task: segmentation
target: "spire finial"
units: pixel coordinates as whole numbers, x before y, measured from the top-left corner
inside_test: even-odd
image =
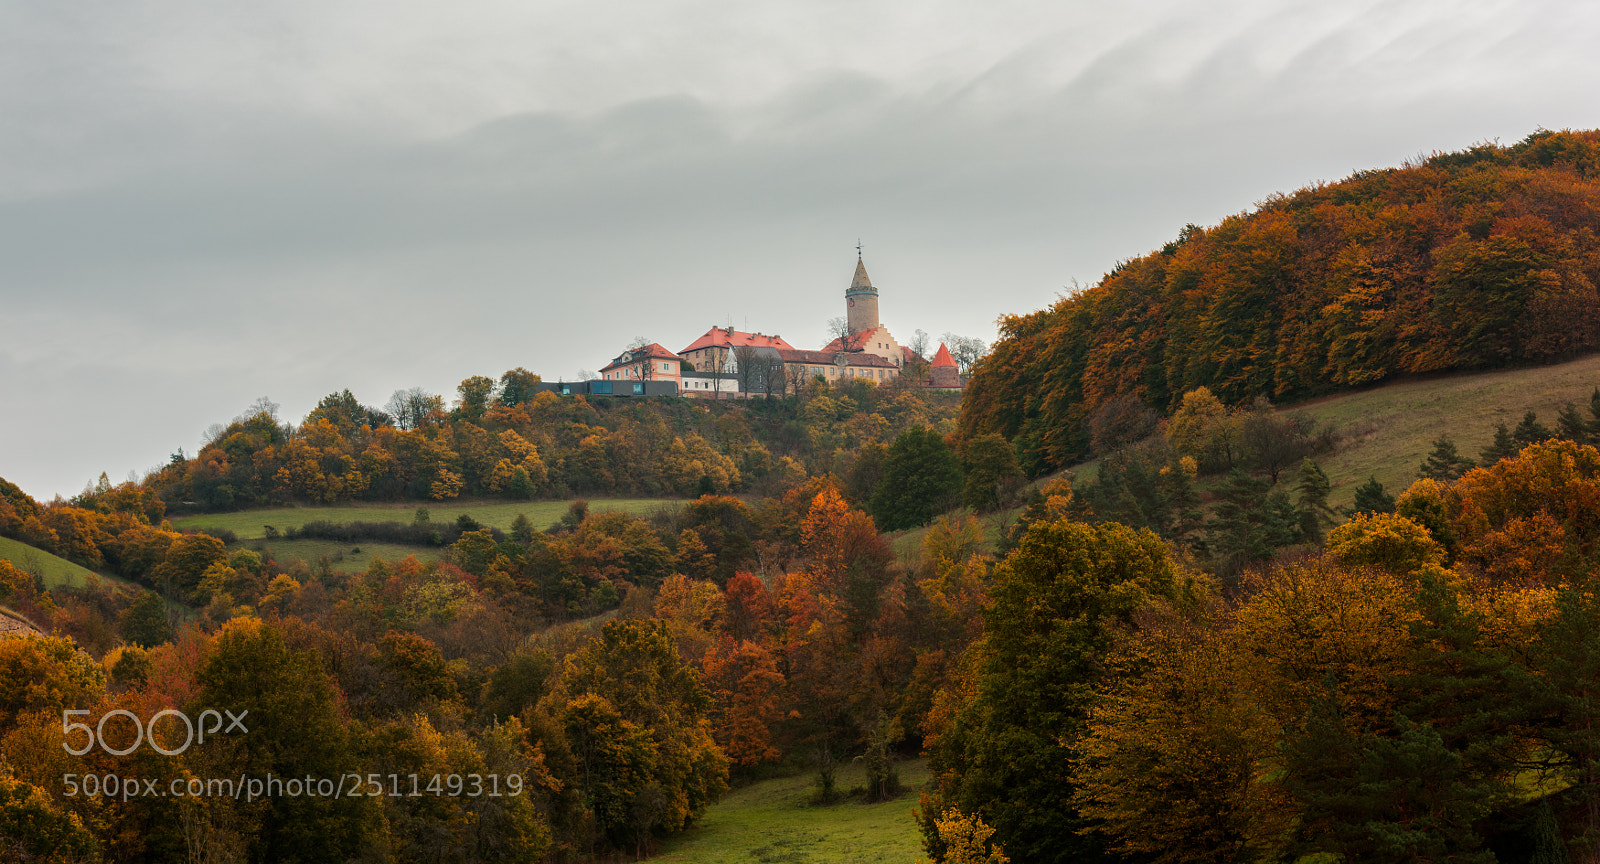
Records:
[[[858,255],[858,259],[862,257],[862,245],[859,237],[858,240],[857,247]]]

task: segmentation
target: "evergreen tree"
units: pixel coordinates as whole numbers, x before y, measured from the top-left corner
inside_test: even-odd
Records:
[[[1300,515],[1283,490],[1272,490],[1264,479],[1254,477],[1239,469],[1233,469],[1218,494],[1220,501],[1215,510],[1215,517],[1208,527],[1209,549],[1225,572],[1236,572],[1249,563],[1270,559],[1277,549],[1293,544],[1299,537]]]
[[[1581,802],[1586,824],[1579,830],[1588,844],[1600,844],[1600,729],[1595,729],[1595,682],[1600,679],[1600,597],[1591,586],[1563,589],[1556,597],[1556,615],[1541,625],[1532,667],[1546,690],[1539,702],[1546,719],[1539,733],[1549,751],[1558,756],[1565,773],[1573,779],[1573,788],[1567,793]]]
[[[1286,784],[1303,805],[1304,853],[1333,853],[1338,860],[1368,862],[1452,861],[1467,864],[1492,864],[1496,859],[1473,830],[1472,823],[1488,813],[1492,790],[1476,780],[1461,754],[1450,750],[1433,727],[1395,715],[1395,731],[1387,736],[1353,728],[1337,709],[1337,698],[1331,694],[1316,705],[1301,727],[1290,733],[1285,755],[1289,773]]]
[[[534,495],[536,490],[531,478],[526,468],[519,465],[514,469],[511,481],[508,486],[508,492],[511,497],[523,500],[531,499]]]
[[[898,437],[890,448],[884,464],[884,475],[873,495],[871,513],[882,531],[892,531],[918,527],[928,523],[934,516],[958,503],[963,479],[959,462],[939,434],[926,427],[913,427]]]
[[[987,512],[999,509],[1010,497],[1009,489],[1020,475],[1012,445],[998,434],[990,433],[964,442],[961,454],[962,462],[966,477],[963,492],[963,503],[977,512]]]
[[[888,457],[888,448],[880,442],[870,441],[862,445],[845,478],[845,496],[851,505],[863,509],[869,508],[874,494],[884,477],[885,464]]]
[[[1180,462],[1162,468],[1158,474],[1157,485],[1163,500],[1167,521],[1158,531],[1164,538],[1181,543],[1188,539],[1204,524],[1204,514],[1200,507],[1201,501],[1192,477]]]
[[[1536,413],[1530,410],[1526,412],[1522,420],[1512,432],[1512,438],[1521,448],[1546,440],[1553,436],[1550,430],[1539,422]]]
[[[1591,441],[1588,425],[1573,402],[1569,400],[1559,409],[1558,413],[1556,435],[1560,438],[1582,444],[1587,444]]]
[[[1547,797],[1542,803],[1533,831],[1534,852],[1531,860],[1532,864],[1569,864],[1570,859],[1559,826]]]
[[[167,619],[165,601],[158,593],[146,590],[124,613],[121,621],[123,638],[129,643],[147,648],[162,644],[169,640],[172,634]]]
[[[1600,387],[1596,387],[1591,396],[1588,411],[1590,418],[1584,425],[1590,441],[1600,441]]]
[[[1496,424],[1496,429],[1492,442],[1481,452],[1479,463],[1485,467],[1490,467],[1504,459],[1513,458],[1517,455],[1519,448],[1505,424]]]
[[[1391,513],[1395,511],[1395,498],[1385,492],[1381,483],[1374,477],[1370,477],[1368,482],[1359,487],[1355,490],[1353,506],[1349,512],[1353,515],[1357,513]]]
[[[1433,442],[1433,450],[1419,468],[1420,476],[1442,482],[1452,482],[1474,466],[1472,460],[1460,456],[1452,439],[1447,435],[1442,435]]]
[[[1323,528],[1334,524],[1336,513],[1328,503],[1328,498],[1331,492],[1331,483],[1318,463],[1308,459],[1302,463],[1298,476],[1298,518],[1301,537],[1308,542],[1320,542]]]
[[[511,536],[514,541],[526,545],[532,542],[535,529],[525,513],[518,513],[512,524]]]

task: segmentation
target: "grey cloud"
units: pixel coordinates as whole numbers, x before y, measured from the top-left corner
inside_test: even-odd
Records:
[[[202,91],[113,86],[98,79],[138,63],[123,54],[71,75],[67,92],[50,92],[43,68],[0,61],[0,111],[23,105],[25,122],[1,131],[0,302],[28,331],[0,350],[7,404],[75,430],[69,441],[40,424],[0,424],[0,473],[39,495],[74,491],[100,472],[150,466],[264,392],[297,420],[324,394],[347,387],[372,404],[410,385],[450,394],[459,379],[524,365],[551,378],[598,366],[637,333],[675,348],[716,323],[780,333],[798,345],[818,343],[849,277],[859,236],[893,330],[951,331],[992,339],[995,316],[1039,309],[1074,279],[1090,283],[1117,261],[1160,246],[1188,222],[1211,223],[1275,192],[1487,138],[1518,139],[1536,126],[1593,125],[1584,88],[1600,64],[1561,28],[1499,7],[1472,7],[1505,27],[1494,37],[1434,24],[1451,5],[1375,4],[1341,19],[1307,3],[1293,6],[1142,4],[1154,23],[1131,26],[1132,11],[1102,11],[1075,30],[1068,14],[990,34],[965,54],[950,33],[939,50],[856,66],[837,60],[872,40],[853,33],[839,47],[797,43],[761,86],[667,92],[632,83],[641,62],[618,47],[616,78],[593,86],[630,95],[576,107],[487,94],[510,105],[451,132],[375,114],[326,114],[325,105],[359,97],[377,60],[355,56],[328,79],[328,103],[294,104],[294,80],[230,102]],[[327,51],[291,27],[278,43],[280,56]],[[572,45],[566,75],[581,77],[603,52]],[[177,80],[183,56],[132,81]],[[1571,46],[1569,55],[1527,63],[1541,43]],[[414,44],[405,34],[366,37],[384,45]],[[709,52],[736,36],[714,27]],[[484,66],[466,55],[459,76]],[[667,80],[722,74],[695,69]]]

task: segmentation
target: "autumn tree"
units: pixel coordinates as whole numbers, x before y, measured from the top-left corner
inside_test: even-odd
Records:
[[[359,770],[349,732],[335,702],[335,691],[315,654],[289,650],[277,628],[250,617],[229,621],[217,636],[205,661],[194,677],[199,693],[186,711],[197,718],[203,710],[229,711],[247,718],[248,733],[209,739],[205,753],[222,776],[233,775],[332,778]],[[368,798],[295,797],[269,797],[244,806],[258,827],[250,836],[250,855],[269,860],[322,860],[330,854],[353,856],[372,842],[377,820],[376,802]]]
[[[23,864],[78,864],[100,860],[100,845],[78,814],[59,808],[45,789],[0,774],[0,851],[5,853],[7,860]]]
[[[506,406],[517,406],[531,402],[537,391],[536,385],[541,381],[540,376],[521,367],[517,367],[504,373],[499,380],[499,385],[496,398],[499,404]]]
[[[132,644],[148,648],[165,642],[171,638],[166,601],[154,591],[143,591],[139,597],[123,614],[121,624],[123,638]]]
[[[461,381],[457,388],[458,398],[454,411],[458,417],[472,423],[480,422],[488,408],[495,391],[496,383],[493,379],[483,376],[471,376]]]
[[[106,678],[104,670],[67,636],[0,638],[0,732],[6,731],[26,712],[45,710],[59,716],[63,709],[89,707],[104,691]]]
[[[1398,169],[1359,172],[1344,180],[1269,197],[1255,209],[1208,227],[1187,226],[1172,242],[1144,256],[1123,261],[1098,284],[1070,292],[1046,309],[1001,319],[999,342],[971,376],[963,401],[960,437],[996,432],[1014,442],[1029,474],[1058,469],[1089,456],[1084,421],[1107,400],[1133,396],[1173,410],[1183,394],[1204,386],[1225,404],[1239,405],[1259,395],[1287,402],[1377,383],[1396,376],[1547,361],[1600,348],[1600,329],[1585,311],[1595,303],[1593,215],[1588,206],[1551,202],[1589,200],[1600,179],[1590,164],[1599,131],[1540,132],[1516,144],[1437,154]]]
[[[1205,470],[1214,470],[1218,467],[1232,467],[1238,450],[1238,424],[1208,387],[1199,387],[1183,395],[1180,404],[1170,419],[1167,428],[1168,443],[1178,454],[1194,458]]]
[[[1274,861],[1294,815],[1293,802],[1278,785],[1265,781],[1261,772],[1276,756],[1278,726],[1269,712],[1249,697],[1252,687],[1250,663],[1243,662],[1229,636],[1226,608],[1213,601],[1191,612],[1170,608],[1150,610],[1141,620],[1145,626],[1111,656],[1114,666],[1133,673],[1111,683],[1088,721],[1088,732],[1078,750],[1076,805],[1110,837],[1113,850],[1151,862]]]
[[[1071,757],[1085,733],[1088,713],[1105,672],[1102,660],[1118,634],[1132,625],[1135,611],[1156,599],[1177,597],[1184,581],[1159,538],[1147,531],[1135,531],[1114,523],[1095,526],[1064,521],[1033,523],[1017,548],[996,568],[984,640],[976,646],[975,678],[958,708],[939,731],[930,762],[940,784],[936,806],[984,816],[1009,854],[1028,861],[1083,861],[1104,855],[1102,839],[1085,831],[1091,825],[1072,798],[1079,785],[1070,768]]]
[[[586,800],[591,801],[600,832],[617,848],[638,847],[644,834],[679,831],[726,789],[728,761],[713,740],[708,712],[711,700],[693,671],[681,663],[665,623],[617,620],[606,622],[598,639],[569,660],[562,678],[565,691],[563,713],[569,743],[585,769],[578,779]]]

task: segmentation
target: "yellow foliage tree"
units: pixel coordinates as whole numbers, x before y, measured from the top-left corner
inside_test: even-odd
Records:
[[[943,853],[937,857],[938,864],[1009,864],[1010,860],[1005,854],[1001,845],[991,840],[994,829],[987,825],[980,816],[964,814],[956,808],[950,808],[934,820],[939,842],[943,847]],[[918,864],[927,864],[926,859],[920,859]]]
[[[1425,527],[1401,515],[1358,513],[1348,522],[1331,530],[1326,539],[1326,551],[1344,567],[1372,567],[1384,569],[1396,574],[1414,574],[1430,566],[1441,566],[1445,559],[1444,551]]]

